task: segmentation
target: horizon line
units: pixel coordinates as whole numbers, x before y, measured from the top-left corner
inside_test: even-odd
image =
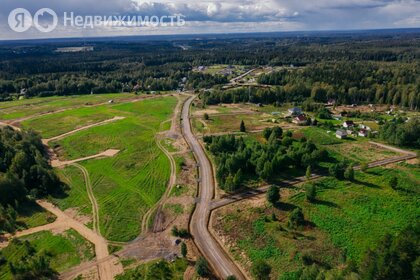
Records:
[[[213,33],[188,33],[168,34],[126,35],[93,36],[83,37],[76,36],[74,37],[60,37],[42,38],[38,39],[34,38],[22,39],[0,39],[0,43],[39,42],[39,43],[52,41],[90,41],[119,39],[123,38],[128,39],[132,39],[136,38],[139,39],[143,38],[164,37],[168,38],[175,37],[217,36],[250,36],[274,34],[301,34],[310,33],[314,34],[319,33],[343,33],[341,34],[350,33],[370,32],[379,31],[383,32],[390,31],[410,31],[414,33],[420,32],[420,27],[403,27],[401,28],[385,28],[363,29],[336,29],[314,30],[297,30],[283,31],[239,32]]]

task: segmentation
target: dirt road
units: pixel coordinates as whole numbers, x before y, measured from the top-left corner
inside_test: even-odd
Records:
[[[200,187],[198,201],[190,225],[190,230],[196,244],[200,251],[209,262],[212,267],[219,277],[226,279],[228,276],[235,275],[237,279],[245,279],[241,271],[229,257],[219,244],[213,237],[209,231],[208,226],[211,208],[211,202],[213,198],[215,185],[213,179],[212,167],[202,147],[192,132],[190,120],[190,107],[195,97],[190,97],[185,103],[182,112],[182,126],[184,136],[199,164],[200,182]]]
[[[94,195],[93,191],[89,174],[87,169],[81,165],[75,163],[71,165],[74,166],[80,170],[83,174],[85,182],[86,188],[87,193],[92,206],[92,208],[93,230],[100,235],[101,235],[100,231],[99,220],[99,209],[97,201]]]
[[[84,161],[97,158],[110,157],[112,157],[119,153],[119,150],[113,149],[108,149],[108,150],[98,154],[77,159],[73,160],[65,161],[56,160],[58,159],[51,160],[51,166],[54,167],[62,167],[76,163],[83,161]]]
[[[107,241],[103,237],[99,235],[95,232],[88,228],[83,224],[75,220],[56,207],[50,203],[45,201],[36,201],[40,206],[57,216],[57,220],[61,220],[66,227],[71,228],[75,230],[81,235],[95,245],[95,250],[98,268],[99,276],[101,280],[113,280],[116,275],[122,273],[123,269],[120,263],[116,262],[115,258],[109,258],[108,245]]]

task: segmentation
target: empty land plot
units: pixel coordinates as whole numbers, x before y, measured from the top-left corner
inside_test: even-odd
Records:
[[[11,120],[48,112],[70,108],[79,106],[100,104],[112,100],[116,101],[134,98],[136,97],[132,94],[96,94],[94,95],[86,95],[62,97],[51,97],[37,98],[15,101],[0,103],[0,119],[5,120]]]
[[[317,181],[317,200],[313,203],[306,202],[305,194],[297,190],[282,189],[281,200],[275,207],[267,207],[266,198],[249,200],[217,210],[214,223],[216,230],[230,246],[230,251],[248,270],[250,265],[249,260],[253,261],[264,260],[271,264],[273,269],[272,279],[292,279],[293,274],[304,267],[305,258],[328,267],[340,269],[345,258],[359,264],[368,248],[374,248],[387,233],[394,235],[414,221],[418,220],[420,215],[418,196],[420,180],[420,170],[417,165],[398,164],[392,168],[374,168],[365,173],[357,172],[355,182],[343,181],[332,178],[325,178]],[[307,223],[303,228],[291,229],[288,225],[288,217],[295,207],[302,208]],[[395,190],[390,187],[388,181],[394,176],[398,177],[399,189]]]
[[[99,205],[100,225],[102,234],[108,239],[118,241],[128,241],[136,237],[140,232],[142,216],[159,200],[165,191],[170,172],[170,163],[166,156],[157,146],[155,136],[159,129],[162,122],[170,118],[177,102],[175,97],[164,97],[134,103],[130,102],[109,107],[103,114],[125,116],[125,119],[119,121],[77,132],[50,145],[59,147],[60,157],[66,160],[71,160],[96,154],[111,148],[121,150],[114,158],[88,160],[80,163],[88,170],[91,180],[94,193]],[[70,191],[66,202],[57,204],[65,208],[72,204],[71,199],[75,201],[75,207],[79,207],[86,202],[79,201],[80,191]],[[49,127],[49,131],[55,131],[50,120],[55,118],[51,115],[45,121]],[[67,175],[71,181],[73,171],[69,171]],[[85,123],[89,120],[89,115],[81,121]],[[77,188],[82,189],[80,181]],[[78,110],[73,110],[76,115]]]
[[[117,112],[105,105],[101,106],[93,107],[87,107],[69,110],[50,115],[46,115],[22,122],[23,128],[31,128],[41,133],[43,138],[49,138],[60,135],[78,128],[100,122],[114,117]]]
[[[209,120],[204,120],[207,129],[204,129],[204,132],[213,134],[216,133],[224,133],[239,132],[241,121],[243,120],[245,124],[247,131],[260,130],[264,129],[266,127],[271,127],[274,125],[272,122],[268,122],[269,116],[261,114],[236,114],[234,115],[224,115],[216,116],[218,115],[211,116]],[[200,126],[200,123],[196,124]]]
[[[329,178],[320,181],[317,203],[311,204],[305,202],[304,194],[295,195],[290,202],[302,207],[309,220],[315,223],[318,228],[328,233],[334,245],[344,249],[348,258],[359,263],[367,249],[376,247],[378,241],[382,239],[386,233],[395,234],[420,217],[418,195],[420,191],[418,187],[420,182],[419,177],[420,171],[418,167],[408,167],[402,163],[398,170],[381,168],[375,168],[366,173],[356,172],[356,182],[347,182]],[[399,190],[392,190],[388,182],[393,175],[399,179]],[[407,177],[408,173],[414,177]]]

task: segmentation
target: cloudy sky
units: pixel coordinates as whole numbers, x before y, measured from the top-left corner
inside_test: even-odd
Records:
[[[0,17],[0,39],[17,39],[40,38],[107,36],[134,35],[210,33],[258,32],[279,31],[326,30],[370,29],[420,27],[420,0],[287,0],[219,0],[208,1],[174,0],[170,1],[160,0],[62,0],[1,0]],[[150,26],[146,27],[130,26],[111,26],[105,23],[94,27],[76,27],[64,26],[64,12],[82,16],[139,16],[144,17],[181,15],[187,23],[182,26]],[[50,8],[58,14],[58,26],[53,32],[42,33],[33,26],[24,32],[13,32],[8,21],[10,12],[17,8],[26,8],[33,16],[40,8]],[[39,22],[48,28],[50,17],[39,17]]]

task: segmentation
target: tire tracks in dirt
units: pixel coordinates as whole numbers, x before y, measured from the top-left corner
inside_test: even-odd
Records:
[[[142,222],[142,233],[146,233],[148,230],[150,220],[156,211],[156,217],[153,226],[152,230],[154,233],[162,231],[162,220],[160,216],[162,211],[163,206],[168,198],[171,191],[176,182],[176,164],[175,160],[173,156],[161,143],[162,138],[160,137],[163,133],[167,133],[169,135],[173,135],[177,134],[176,127],[177,121],[181,111],[181,106],[183,103],[181,98],[177,95],[178,102],[175,108],[174,113],[171,119],[164,121],[160,124],[160,128],[161,132],[157,134],[155,138],[155,142],[159,149],[166,155],[170,162],[171,170],[170,177],[165,192],[162,197],[155,206],[148,210],[143,217]],[[168,122],[172,122],[169,131],[164,132],[163,129],[163,125]]]
[[[99,207],[96,199],[94,195],[92,186],[88,170],[83,166],[79,164],[75,163],[72,163],[71,166],[73,166],[79,169],[82,173],[84,177],[86,188],[87,193],[90,201],[92,205],[92,212],[93,226],[93,230],[100,235],[101,235],[100,231],[99,220]]]

